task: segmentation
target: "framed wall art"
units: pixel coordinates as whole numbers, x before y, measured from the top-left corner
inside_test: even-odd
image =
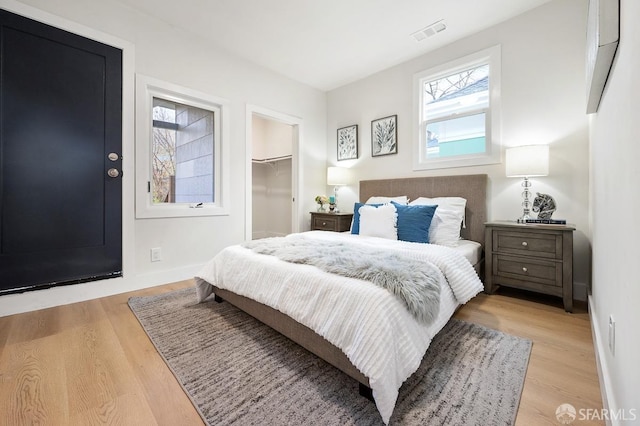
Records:
[[[372,157],[393,154],[397,154],[397,115],[390,116],[374,120],[371,123],[371,131]]]
[[[358,158],[358,125],[353,125],[337,129],[337,160],[339,161],[343,160],[356,159]]]

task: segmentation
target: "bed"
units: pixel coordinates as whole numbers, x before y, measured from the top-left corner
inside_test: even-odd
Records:
[[[372,197],[405,195],[412,200],[422,197],[443,197],[456,196],[466,199],[464,226],[460,231],[461,238],[471,242],[473,255],[465,256],[451,248],[361,236],[346,234],[321,231],[306,232],[303,238],[316,239],[319,245],[352,244],[355,250],[387,250],[418,261],[436,265],[442,276],[438,278],[440,285],[438,314],[427,324],[418,321],[400,301],[385,289],[363,283],[358,278],[347,278],[326,272],[311,265],[290,263],[273,256],[257,253],[242,245],[233,246],[223,250],[205,266],[195,279],[199,301],[214,294],[217,301],[227,301],[258,319],[357,380],[362,394],[374,400],[384,422],[388,423],[396,400],[399,387],[417,368],[432,338],[446,323],[458,307],[482,290],[482,272],[487,175],[466,175],[461,176],[410,178],[360,181],[360,199],[364,201]]]

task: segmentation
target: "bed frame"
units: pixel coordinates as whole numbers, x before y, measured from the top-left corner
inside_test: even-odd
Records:
[[[466,210],[466,227],[460,232],[463,238],[475,241],[484,246],[484,224],[487,218],[486,205],[487,174],[476,175],[408,178],[380,180],[366,180],[360,182],[360,200],[366,201],[370,196],[394,196],[407,195],[410,200],[420,197],[458,196],[467,199]],[[360,383],[360,394],[372,400],[372,396],[368,378],[361,373],[348,359],[344,352],[307,327],[297,322],[290,317],[270,307],[234,293],[214,286],[215,300],[220,303],[225,300],[274,329],[345,373]]]

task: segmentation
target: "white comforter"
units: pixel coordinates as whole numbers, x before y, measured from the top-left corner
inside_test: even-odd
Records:
[[[352,363],[368,378],[377,407],[384,422],[388,423],[396,402],[400,386],[418,367],[433,337],[447,322],[458,304],[464,304],[482,290],[483,286],[471,264],[455,250],[442,246],[412,243],[333,232],[313,231],[304,235],[318,239],[318,244],[330,240],[350,241],[354,244],[372,245],[432,263],[441,271],[441,301],[439,318],[432,324],[427,326],[417,321],[397,298],[384,289],[363,281],[326,273],[313,266],[287,263],[273,256],[258,254],[238,245],[225,248],[203,268],[196,278],[198,297],[201,302],[213,292],[209,283],[272,307],[310,328],[334,345],[342,349]]]

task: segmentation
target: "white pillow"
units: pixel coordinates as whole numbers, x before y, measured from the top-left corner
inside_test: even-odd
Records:
[[[460,232],[461,222],[464,229],[465,227],[465,217],[466,199],[461,197],[436,197],[432,198],[424,197],[420,197],[408,203],[411,205],[438,205],[433,219],[430,226],[429,235],[430,243],[451,246],[457,246],[460,238]]]
[[[451,210],[442,208],[438,206],[429,228],[429,243],[453,247],[457,246],[460,239],[460,224],[462,220],[462,217],[459,210]]]
[[[387,197],[385,196],[372,196],[367,200],[365,204],[385,204],[389,203],[393,201],[399,204],[408,205],[408,197],[406,196]]]
[[[411,205],[437,205],[442,208],[459,211],[462,217],[462,227],[466,229],[465,221],[465,217],[466,199],[461,197],[436,197],[432,198],[424,197],[420,197],[408,203]]]
[[[360,219],[359,232],[360,235],[372,236],[394,240],[397,240],[397,214],[395,206],[391,204],[386,204],[378,207],[363,205],[359,210]]]

